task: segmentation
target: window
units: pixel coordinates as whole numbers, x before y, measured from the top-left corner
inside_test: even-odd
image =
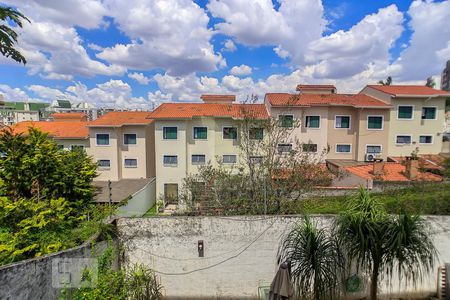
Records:
[[[287,153],[292,151],[292,144],[278,144],[277,146],[277,150],[279,154],[283,153]]]
[[[102,159],[103,160],[98,160],[97,163],[98,163],[98,167],[102,169],[109,169],[110,167],[110,160]]]
[[[192,164],[195,165],[201,165],[205,164],[206,160],[206,156],[204,155],[192,155]]]
[[[236,140],[237,138],[237,128],[235,127],[223,127],[223,139],[231,139]]]
[[[293,127],[293,122],[294,120],[293,115],[280,115],[279,118],[280,126],[283,127],[289,128]]]
[[[194,135],[193,136],[194,139],[207,139],[207,127],[194,127],[193,132]]]
[[[231,164],[236,163],[237,159],[236,155],[223,155],[223,161],[221,162]]]
[[[84,145],[71,145],[71,151],[80,151],[84,150]]]
[[[100,146],[102,146],[109,145],[109,134],[96,134],[96,144]]]
[[[250,128],[249,131],[249,138],[253,140],[262,140],[264,135],[264,131],[263,128]]]
[[[164,184],[164,199],[166,203],[176,203],[178,200],[178,184],[171,183],[168,183]]]
[[[177,127],[163,127],[163,139],[177,139]]]
[[[124,164],[125,168],[137,168],[137,159],[124,159]]]
[[[306,122],[305,127],[308,128],[319,128],[320,126],[320,116],[306,116]]]
[[[302,147],[302,151],[305,152],[317,152],[317,144],[303,144]]]
[[[124,144],[127,145],[136,145],[137,143],[137,135],[135,134],[124,134]]]
[[[366,153],[369,154],[377,154],[381,153],[382,148],[381,145],[367,145],[366,148]]]
[[[336,147],[336,153],[351,153],[351,145],[349,144],[337,144]]]
[[[431,135],[423,135],[419,136],[419,143],[422,144],[432,144],[433,142],[433,136]]]
[[[335,128],[349,129],[350,127],[350,116],[336,116],[335,119]]]
[[[383,129],[383,116],[368,116],[368,129]]]
[[[413,106],[398,106],[398,119],[413,119]]]
[[[57,145],[57,149],[60,150],[64,150],[64,145]]]
[[[177,160],[177,156],[165,155],[164,154],[163,160],[163,164],[166,165],[177,165],[178,161]]]
[[[258,164],[262,163],[263,159],[263,157],[261,156],[250,156],[249,159],[251,164]]]
[[[399,135],[397,136],[396,137],[396,144],[411,144],[411,139],[413,138],[409,135]]]
[[[436,119],[436,108],[434,107],[423,107],[422,110],[422,119],[432,119],[432,120]]]

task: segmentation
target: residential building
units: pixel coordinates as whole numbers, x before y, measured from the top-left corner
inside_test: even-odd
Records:
[[[189,174],[197,172],[199,166],[210,162],[215,166],[219,161],[229,167],[235,166],[242,159],[239,146],[240,132],[240,123],[247,115],[257,120],[269,118],[264,104],[239,104],[233,103],[236,97],[228,95],[202,95],[203,103],[164,103],[152,112],[152,117],[155,121],[155,144],[156,186],[157,198],[162,198],[169,202],[177,199],[182,187],[184,178]]]
[[[450,92],[438,90],[425,86],[401,85],[367,85],[360,93],[376,98],[391,106],[389,118],[388,141],[388,156],[408,156],[417,149],[423,154],[439,154],[443,149],[443,134],[445,130],[445,106],[446,98],[450,96]]]
[[[98,170],[99,176],[95,179],[100,181],[128,179],[149,178],[155,177],[155,154],[154,122],[150,118],[151,112],[110,112],[93,121],[88,123],[90,148],[88,152],[99,164]]]
[[[75,112],[65,112],[63,113],[54,113],[49,117],[52,121],[57,122],[59,121],[64,122],[87,122],[87,116],[85,113]]]
[[[441,76],[441,89],[446,91],[450,91],[450,60],[448,60],[444,69]]]
[[[10,126],[19,122],[26,121],[39,121],[43,112],[48,105],[47,103],[29,102],[4,102],[4,106],[0,106],[0,123]]]
[[[291,144],[298,140],[306,150],[317,153],[323,159],[343,159],[364,161],[367,154],[373,154],[385,159],[387,158],[387,135],[389,124],[389,113],[390,105],[367,95],[337,94],[335,86],[320,86],[316,89],[306,85],[298,85],[299,94],[275,93],[268,93],[265,97],[265,103],[271,117],[280,119],[287,118],[296,124],[290,137],[286,137],[286,143]]]

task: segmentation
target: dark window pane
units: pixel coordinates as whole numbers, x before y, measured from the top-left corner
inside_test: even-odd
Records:
[[[351,151],[351,145],[339,144],[336,147],[336,152],[341,153],[350,153]]]
[[[207,139],[207,127],[194,127],[194,139]]]
[[[423,107],[422,110],[422,119],[436,119],[436,108],[432,107]]]
[[[101,168],[109,168],[110,166],[110,160],[98,160],[98,166]]]
[[[163,139],[177,139],[177,127],[163,127]]]
[[[411,142],[411,136],[397,136],[396,141],[397,144],[410,144]]]
[[[262,140],[263,138],[264,132],[263,128],[250,128],[249,131],[249,138],[255,140]]]
[[[163,158],[163,164],[168,165],[176,165],[177,163],[177,156],[173,156],[165,155]]]
[[[127,145],[135,145],[137,142],[137,138],[136,134],[124,134],[124,144]]]
[[[224,127],[223,130],[223,138],[226,139],[237,139],[237,128],[235,127]]]
[[[413,107],[411,106],[399,106],[398,109],[398,118],[401,119],[412,119],[413,113]]]
[[[348,116],[337,116],[336,118],[336,122],[335,127],[338,128],[350,128],[350,117]]]
[[[293,120],[294,120],[292,115],[280,115],[279,117],[280,125],[281,127],[285,127],[288,128],[293,127]]]
[[[320,116],[307,116],[306,119],[306,127],[309,128],[319,128],[320,126]]]
[[[237,158],[236,155],[223,155],[223,163],[236,163]]]
[[[292,151],[292,144],[279,144],[278,143],[277,148],[279,154],[283,153],[287,153]]]
[[[432,142],[432,136],[420,136],[419,139],[419,143],[424,144],[431,144]]]
[[[200,165],[205,164],[206,160],[206,156],[204,155],[192,155],[192,164],[195,165]]]
[[[317,144],[303,144],[302,147],[303,152],[317,152]]]
[[[368,145],[366,148],[366,153],[371,153],[369,154],[377,153],[381,153],[381,146],[372,145]]]
[[[107,134],[97,134],[96,137],[96,141],[97,145],[109,145],[109,135]]]
[[[368,119],[368,128],[371,129],[382,129],[383,118],[380,116],[369,116]]]

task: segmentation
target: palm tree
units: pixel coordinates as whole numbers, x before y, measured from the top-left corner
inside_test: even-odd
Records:
[[[388,85],[388,86],[392,84],[392,77],[390,76],[389,75],[385,81],[382,80],[378,81],[379,84],[384,85]]]
[[[359,269],[363,269],[371,274],[370,299],[375,300],[377,296],[379,279],[380,275],[385,275],[389,282],[392,278],[395,270],[403,283],[408,284],[413,283],[415,284],[423,280],[424,275],[430,272],[437,254],[426,224],[420,216],[412,216],[406,213],[396,216],[388,215],[380,205],[365,189],[361,187],[357,197],[351,200],[348,210],[339,216],[335,222],[335,233],[340,242],[347,257],[356,263]]]
[[[296,224],[293,228],[284,238],[278,250],[278,263],[289,262],[291,270],[291,277],[295,286],[296,292],[301,299],[335,299],[339,297],[341,275],[345,265],[336,240],[331,237],[330,230],[320,229],[311,221],[309,217],[305,217],[301,222]]]
[[[20,63],[26,63],[26,59],[19,51],[14,48],[14,44],[17,43],[17,33],[10,27],[6,25],[9,21],[22,28],[22,20],[29,21],[24,15],[17,11],[9,7],[0,7],[0,19],[4,24],[0,25],[0,53],[6,57],[10,57],[14,60]]]

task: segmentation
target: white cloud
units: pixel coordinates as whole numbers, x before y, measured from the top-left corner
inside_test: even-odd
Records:
[[[149,81],[150,83],[150,78],[146,77],[143,73],[139,73],[136,72],[132,73],[128,73],[128,77],[133,79],[135,80],[139,83],[143,85],[148,85]]]
[[[252,72],[252,68],[244,64],[243,64],[239,66],[235,66],[228,72],[232,75],[239,76],[243,76],[250,75]]]
[[[27,101],[29,98],[26,92],[18,88],[13,88],[9,86],[4,84],[0,84],[0,92],[4,97],[4,101],[11,101],[11,102],[15,101],[24,102],[22,101]]]
[[[223,51],[233,52],[237,50],[237,48],[235,44],[232,40],[229,39],[224,42],[224,46]]]
[[[210,72],[226,64],[220,53],[215,53],[210,40],[213,33],[208,27],[209,18],[205,11],[192,1],[186,0],[157,0],[153,1],[133,0],[128,1],[114,0],[105,0],[105,4],[120,30],[133,40],[128,44],[117,44],[112,47],[104,49],[97,57],[130,69],[141,70],[147,70],[157,68],[162,68],[172,75],[186,74],[196,71]]]

